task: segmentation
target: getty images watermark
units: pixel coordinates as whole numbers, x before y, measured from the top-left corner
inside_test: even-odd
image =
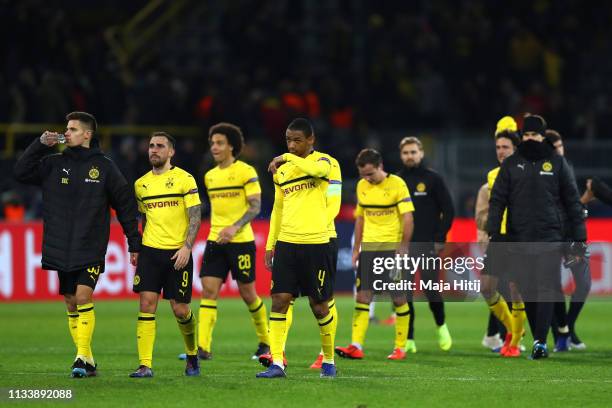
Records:
[[[377,294],[386,294],[394,296],[403,293],[407,294],[410,299],[419,300],[419,294],[434,291],[441,294],[440,300],[453,300],[464,301],[478,298],[481,288],[480,274],[485,267],[485,255],[482,249],[469,243],[448,243],[442,248],[436,246],[432,243],[411,243],[408,253],[398,253],[397,244],[389,243],[364,243],[361,247],[357,273],[357,289],[370,290]]]
[[[477,243],[447,243],[442,246],[431,243],[413,243],[409,247],[408,253],[399,252],[396,243],[362,243],[356,279],[357,290],[370,290],[377,294],[386,294],[394,296],[406,294],[408,298],[417,301],[425,298],[449,301],[464,301],[478,299],[484,280],[507,286],[510,282],[519,292],[524,302],[555,302],[564,300],[564,294],[572,293],[568,281],[562,276],[588,274],[589,267],[601,269],[603,265],[600,258],[590,259],[589,251],[578,253],[567,242],[495,242],[487,244]],[[437,292],[442,296],[431,296],[431,292]]]
[[[380,278],[372,280],[372,289],[376,291],[429,291],[448,292],[452,291],[459,292],[480,292],[481,280],[468,278],[449,281],[442,279],[437,280],[420,278],[418,282],[414,282],[414,275],[419,271],[450,271],[458,275],[463,275],[467,272],[484,269],[484,256],[472,257],[466,256],[454,257],[426,256],[422,254],[418,256],[402,255],[397,253],[391,256],[373,256],[372,261],[372,274]],[[386,280],[383,275],[389,276]],[[404,277],[409,275],[412,279]]]
[[[465,301],[474,300],[480,297],[482,271],[486,268],[486,258],[484,249],[472,243],[447,243],[443,245],[436,245],[430,242],[411,242],[408,253],[399,252],[396,243],[362,243],[357,270],[356,282],[359,290],[370,290],[379,297],[405,295],[411,300],[418,301],[426,298],[435,299],[432,301]],[[433,297],[427,294],[432,292],[440,294]]]

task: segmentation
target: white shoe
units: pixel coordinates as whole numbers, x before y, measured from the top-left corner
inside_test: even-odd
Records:
[[[483,338],[481,343],[483,347],[493,350],[501,348],[503,346],[503,342],[501,338],[500,337],[499,333],[498,333],[493,336],[487,336],[486,333]]]
[[[582,342],[578,343],[574,343],[570,341],[570,347],[569,345],[570,350],[584,350],[587,348],[586,344]]]

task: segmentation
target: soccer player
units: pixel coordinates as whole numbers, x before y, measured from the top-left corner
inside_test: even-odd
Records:
[[[200,374],[197,352],[196,333],[196,322],[189,305],[192,294],[192,285],[193,263],[191,251],[201,222],[201,204],[196,183],[192,175],[177,167],[172,165],[171,160],[175,154],[176,140],[166,132],[154,132],[150,138],[148,154],[152,170],[140,178],[135,183],[135,191],[139,209],[143,214],[143,246],[134,278],[133,287],[134,292],[139,293],[140,303],[137,325],[137,342],[140,365],[138,369],[129,375],[133,378],[153,377],[152,364],[153,349],[156,331],[156,312],[160,294],[163,288],[163,298],[169,300],[185,343],[186,356],[185,376],[196,376]]]
[[[333,286],[335,279],[338,253],[337,234],[334,221],[339,212],[341,205],[341,193],[342,185],[341,170],[339,164],[336,159],[327,154],[331,164],[328,186],[326,196],[326,214],[329,220],[328,229],[330,238],[329,248],[332,259],[330,267],[330,272]],[[288,333],[292,324],[294,301],[291,301],[287,313],[287,326],[283,344],[283,350],[285,349],[285,345]],[[333,320],[331,324],[334,325],[333,331],[335,332],[338,324],[338,316],[334,298],[331,298],[327,304],[333,316]],[[310,366],[311,369],[321,370],[324,356],[322,349],[317,358]],[[272,357],[270,353],[259,356],[259,361],[263,366],[268,367],[272,364]],[[285,368],[287,365],[287,361],[286,356],[283,356]]]
[[[287,329],[287,313],[291,300],[300,295],[308,296],[312,311],[318,322],[324,356],[320,376],[328,378],[337,376],[334,361],[334,348],[335,329],[333,313],[329,309],[328,301],[333,297],[331,269],[332,258],[330,251],[326,200],[331,164],[330,156],[314,151],[315,134],[309,120],[298,118],[291,122],[286,131],[286,139],[289,152],[274,158],[269,166],[275,186],[275,199],[270,222],[270,230],[266,247],[265,261],[267,267],[272,269],[272,309],[270,315],[270,345],[273,362],[267,370],[256,374],[258,378],[286,377],[283,365],[283,344]]]
[[[519,357],[521,352],[520,341],[524,333],[525,311],[525,306],[514,284],[508,281],[510,268],[504,261],[508,256],[502,243],[506,237],[506,211],[504,211],[500,232],[495,238],[495,243],[487,247],[487,256],[485,260],[485,267],[482,271],[481,277],[482,285],[482,293],[491,313],[503,326],[505,333],[505,338],[499,354],[504,357]],[[517,132],[517,125],[512,117],[506,116],[498,121],[495,134],[496,157],[500,165],[510,156],[514,154],[520,141]],[[499,165],[487,174],[488,197],[489,197],[500,169]],[[486,213],[479,216],[486,218],[477,221],[486,228],[486,223],[488,219],[488,208]],[[513,300],[511,311],[506,300],[508,296]],[[490,338],[484,338],[483,344],[491,342]],[[489,319],[489,326],[492,326],[490,314]]]
[[[424,150],[421,141],[415,137],[404,137],[399,144],[400,155],[404,166],[397,174],[403,179],[412,195],[412,202],[415,209],[413,217],[414,221],[414,231],[412,235],[410,250],[412,256],[417,257],[423,254],[432,255],[439,252],[439,246],[446,242],[446,236],[451,227],[454,217],[454,209],[451,195],[442,177],[437,173],[423,164]],[[431,290],[424,290],[437,327],[438,343],[440,348],[445,351],[450,350],[453,342],[445,321],[444,301],[439,291]],[[408,295],[410,311],[410,323],[406,350],[413,353],[417,352],[414,336],[414,328],[415,312],[412,302],[412,291]],[[421,272],[421,279],[425,281],[432,281],[437,282],[439,271],[435,269],[423,268]]]
[[[338,257],[338,251],[337,234],[334,221],[340,210],[342,198],[342,179],[340,165],[336,159],[328,155],[331,163],[331,167],[328,186],[326,194],[326,213],[328,221],[329,243],[329,249],[331,256],[330,275],[331,273],[332,286],[334,285],[336,273]],[[335,304],[335,300],[332,296],[328,303],[328,306],[333,316],[333,331],[335,334],[338,323],[338,315],[337,308]],[[324,352],[322,348],[317,358],[310,366],[311,369],[321,369],[324,358]]]
[[[369,322],[369,307],[373,297],[373,290],[366,283],[372,270],[372,262],[375,257],[394,257],[396,253],[402,255],[407,254],[413,230],[413,215],[414,208],[406,183],[398,176],[386,173],[383,167],[382,157],[379,152],[373,149],[363,149],[355,159],[361,179],[357,185],[356,193],[358,201],[355,213],[356,218],[352,262],[357,271],[356,284],[357,293],[353,319],[351,344],[346,347],[336,347],[336,353],[345,358],[360,359],[364,357],[363,347]],[[396,314],[394,349],[387,359],[396,360],[405,359],[410,309],[404,293],[395,293],[391,295]]]
[[[110,206],[116,210],[118,219],[128,240],[131,264],[135,265],[141,246],[141,238],[138,228],[136,204],[129,185],[114,163],[101,152],[95,133],[97,128],[96,120],[91,114],[83,112],[73,112],[66,115],[67,129],[64,135],[46,131],[30,145],[16,163],[14,173],[17,180],[24,183],[42,186],[44,208],[43,221],[42,268],[57,271],[59,280],[59,293],[64,296],[67,309],[69,331],[77,350],[71,373],[72,377],[78,378],[95,376],[97,372],[91,345],[96,320],[94,310],[93,293],[101,273],[104,273],[105,257],[109,238],[110,220]],[[66,149],[61,153],[52,154],[52,149],[60,140],[65,137]]]
[[[267,310],[262,300],[257,294],[255,288],[255,259],[256,249],[251,222],[260,212],[261,202],[261,190],[255,168],[237,159],[244,145],[244,137],[240,128],[230,123],[219,123],[209,128],[209,141],[211,154],[217,165],[203,176],[211,206],[211,227],[202,261],[200,276],[203,289],[199,315],[198,357],[207,360],[212,358],[212,335],[217,318],[217,300],[220,289],[231,269],[233,279],[237,281],[239,292],[249,311],[259,343],[253,358],[269,352],[269,344]]]
[[[488,213],[488,208],[489,194],[488,183],[484,183],[480,188],[477,195],[475,206],[475,213],[474,218],[476,223],[477,233],[477,241],[480,245],[481,249],[485,252],[488,242],[488,235],[485,229]],[[493,313],[489,311],[489,318],[486,332],[481,342],[482,346],[496,352],[500,350],[503,345],[503,339],[506,334],[505,327],[497,319]]]
[[[522,243],[509,251],[517,264],[514,282],[523,296],[527,312],[535,318],[532,327],[534,343],[530,359],[540,359],[548,357],[546,341],[551,322],[554,301],[561,296],[561,278],[560,274],[561,244],[564,237],[564,224],[560,218],[559,211],[566,211],[573,244],[571,256],[584,257],[586,249],[586,232],[582,207],[571,170],[563,157],[555,154],[552,145],[544,141],[546,123],[541,116],[531,115],[524,118],[521,143],[516,152],[502,163],[491,194],[487,231],[494,242],[498,242],[504,212],[507,210],[506,234],[512,242]]]
[[[513,154],[519,142],[518,135],[515,134],[517,130],[517,125],[514,119],[508,115],[498,120],[495,132],[495,145],[497,162],[501,164],[505,158]],[[483,246],[483,250],[486,250],[488,242],[488,235],[486,231],[486,226],[488,215],[490,191],[494,183],[495,178],[499,171],[499,166],[487,173],[487,182],[479,190],[475,207],[475,219],[477,226],[477,239]],[[482,341],[482,345],[494,351],[500,351],[504,343],[501,339],[506,337],[506,327],[496,317],[494,313],[490,310],[487,331]],[[509,297],[506,281],[496,285],[504,298]],[[488,274],[486,269],[483,274]],[[511,320],[506,321],[511,325]],[[507,320],[507,315],[503,315]]]
[[[554,327],[557,329],[553,331],[556,340],[554,351],[562,352],[567,351],[571,348],[580,349],[584,349],[587,347],[578,337],[575,330],[575,323],[583,307],[591,288],[591,276],[588,257],[573,258],[568,254],[564,254],[566,264],[568,263],[574,279],[575,286],[575,290],[572,295],[568,310],[566,311],[564,301],[555,303],[554,314]],[[545,136],[548,142],[552,144],[557,154],[564,157],[564,147],[562,138],[559,132],[547,128]],[[565,231],[567,241],[571,241],[571,230],[569,227],[567,214],[564,213]],[[587,204],[589,200],[589,195],[586,191],[579,200],[583,206]],[[586,208],[584,212],[586,216]]]

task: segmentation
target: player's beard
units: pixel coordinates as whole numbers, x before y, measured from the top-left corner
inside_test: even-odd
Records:
[[[164,167],[166,164],[168,159],[162,161],[162,159],[158,156],[154,156],[156,157],[150,157],[149,159],[150,163],[155,169],[159,169]]]

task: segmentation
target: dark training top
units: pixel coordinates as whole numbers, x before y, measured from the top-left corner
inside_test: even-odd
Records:
[[[592,181],[592,189],[594,194],[596,198],[605,203],[612,206],[612,188],[595,176]]]
[[[504,209],[508,208],[507,233],[508,240],[520,242],[560,242],[567,238],[576,241],[586,241],[586,233],[583,211],[572,172],[564,157],[554,154],[553,148],[544,142],[540,143],[528,141],[520,144],[516,152],[504,160],[491,194],[487,230],[491,236],[499,233]],[[568,228],[570,237],[566,236],[564,227]],[[568,216],[564,224],[564,214]]]
[[[36,139],[18,160],[14,169],[15,177],[19,182],[41,186],[43,195],[43,230],[42,263],[43,268],[67,272],[73,271],[104,262],[109,238],[110,226],[110,207],[114,208],[127,238],[130,252],[139,252],[141,248],[141,237],[138,229],[136,201],[132,190],[114,163],[101,152],[99,148],[68,147],[62,153],[52,154],[53,150]]]
[[[439,174],[421,163],[419,166],[412,168],[404,167],[397,174],[404,180],[408,187],[415,209],[414,216],[414,230],[411,242],[445,242],[447,233],[451,227],[455,213],[452,198],[445,183]]]

